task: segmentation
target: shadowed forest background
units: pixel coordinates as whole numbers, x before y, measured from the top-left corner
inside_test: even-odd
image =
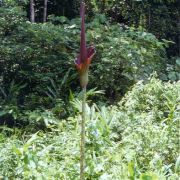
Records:
[[[180,2],[176,0],[86,0],[86,33],[88,46],[92,43],[96,49],[96,53],[92,61],[90,68],[88,90],[86,136],[86,179],[111,180],[139,179],[144,180],[177,180],[180,172],[179,140],[180,100],[180,13]],[[79,50],[80,38],[80,18],[79,14],[80,0],[0,0],[0,145],[0,179],[79,179],[79,125],[81,118],[81,98],[82,94],[74,61]]]

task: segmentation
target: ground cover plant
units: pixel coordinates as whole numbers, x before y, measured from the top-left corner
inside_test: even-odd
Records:
[[[178,146],[179,120],[179,90],[180,86],[179,82],[175,83],[163,83],[159,80],[152,78],[149,83],[144,85],[142,81],[138,82],[124,97],[117,106],[99,107],[95,104],[87,107],[87,128],[86,135],[87,139],[86,156],[87,166],[85,170],[85,175],[86,179],[143,179],[171,179],[173,180],[178,179],[179,167]],[[79,179],[79,139],[81,115],[81,107],[78,99],[74,99],[73,107],[75,108],[76,116],[70,117],[55,124],[51,124],[48,130],[45,131],[39,130],[33,134],[31,128],[23,129],[12,129],[5,127],[1,128],[0,154],[1,160],[0,173],[3,178],[29,179]]]

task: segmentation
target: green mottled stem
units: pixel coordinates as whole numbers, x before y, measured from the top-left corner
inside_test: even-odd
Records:
[[[85,179],[84,175],[85,163],[85,129],[86,113],[86,106],[85,108],[86,104],[86,87],[87,86],[83,87],[83,91],[82,106],[82,114],[81,129],[81,136],[80,151],[80,180],[84,180]]]

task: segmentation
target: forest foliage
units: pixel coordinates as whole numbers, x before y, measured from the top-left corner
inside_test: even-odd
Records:
[[[177,0],[112,0],[91,0],[86,2],[87,6],[86,31],[88,47],[92,41],[96,49],[96,54],[93,59],[90,71],[88,90],[87,113],[88,119],[87,126],[86,159],[87,157],[86,179],[98,179],[102,180],[121,179],[161,180],[165,179],[176,180],[180,169],[180,159],[178,155],[179,136],[178,132],[180,115],[179,110],[180,69],[178,20],[180,7]],[[78,75],[75,68],[74,61],[79,50],[80,35],[79,0],[48,0],[47,9],[47,21],[43,23],[43,0],[34,0],[35,6],[35,23],[30,22],[29,0],[0,0],[0,125],[0,165],[0,178],[33,179],[79,179],[79,127],[81,111],[81,98],[82,94],[79,84]]]

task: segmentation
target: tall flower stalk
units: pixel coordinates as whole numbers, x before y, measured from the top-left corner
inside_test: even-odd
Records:
[[[81,2],[80,12],[81,20],[81,31],[80,38],[81,36],[80,43],[80,52],[75,62],[76,67],[78,71],[80,82],[80,86],[81,84],[83,94],[82,103],[82,113],[81,128],[81,132],[80,150],[80,180],[84,180],[85,179],[84,175],[85,163],[85,131],[86,113],[86,90],[88,82],[88,76],[89,66],[93,57],[95,53],[95,48],[92,46],[88,47],[86,46],[85,27],[85,4],[82,0]]]
[[[86,108],[85,110],[86,102],[86,85],[83,89],[83,93],[82,106],[82,113],[81,128],[81,135],[80,150],[80,180],[84,180],[85,179],[84,177],[85,161],[85,130],[86,114]]]

